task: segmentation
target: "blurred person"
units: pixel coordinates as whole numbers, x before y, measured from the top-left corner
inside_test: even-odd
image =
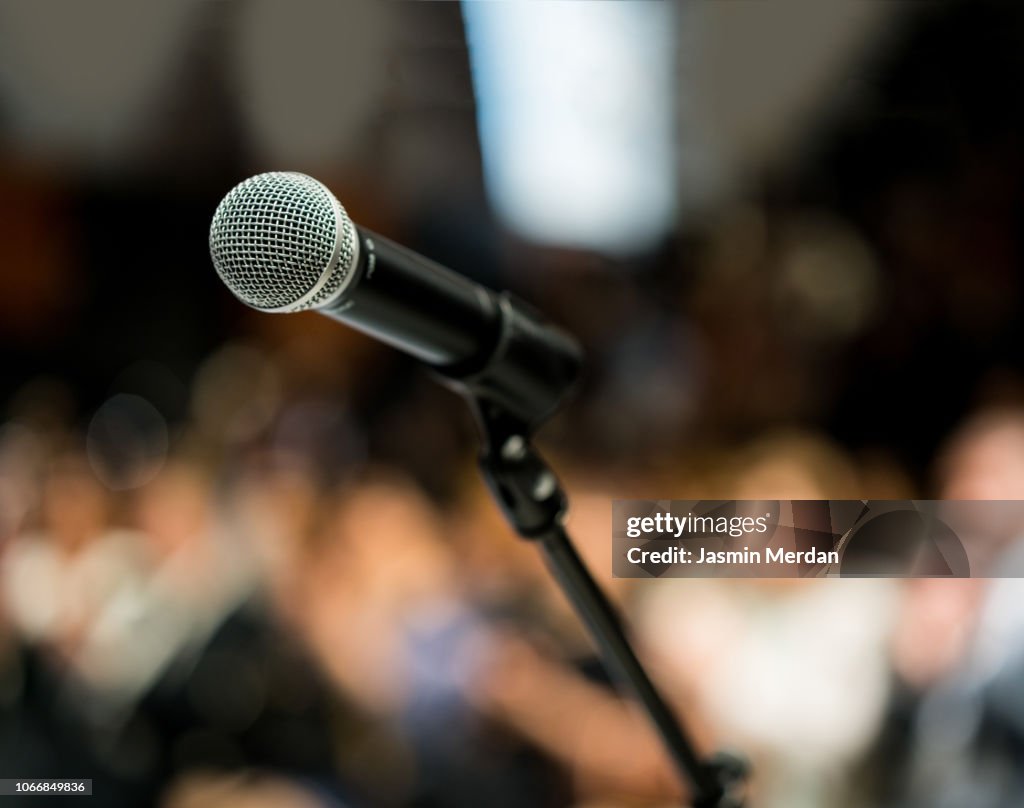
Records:
[[[182,599],[198,603],[222,596],[220,590],[231,591],[238,586],[237,579],[244,578],[249,569],[243,548],[228,546],[214,511],[213,482],[203,470],[193,463],[183,460],[172,460],[165,464],[156,477],[136,494],[134,523],[145,537],[148,563],[158,577],[165,574]]]
[[[113,702],[109,707],[132,704],[179,658],[202,646],[223,621],[253,592],[254,575],[244,545],[229,540],[214,518],[210,482],[196,466],[177,459],[164,465],[156,477],[135,494],[133,523],[138,532],[138,568],[130,579],[126,579],[99,613],[85,636],[78,663],[94,691]]]
[[[38,512],[41,490],[40,481],[50,455],[44,430],[15,419],[0,426],[0,548],[4,547],[17,535],[23,532],[26,520],[30,515]]]
[[[403,663],[405,632],[412,630],[417,619],[435,619],[441,625],[461,611],[454,561],[444,543],[441,521],[432,504],[410,483],[391,475],[384,479],[361,485],[342,495],[306,571],[306,620],[316,647],[326,650],[340,682],[367,706],[384,713],[393,712],[408,695],[410,667]]]
[[[262,584],[266,589],[273,609],[287,620],[302,623],[306,592],[305,581],[307,551],[319,527],[322,517],[324,495],[319,484],[305,465],[297,462],[289,455],[257,455],[249,458],[237,480],[229,488],[225,512],[229,530],[243,539],[253,555]]]
[[[972,414],[956,430],[939,453],[934,471],[937,485],[946,499],[1008,500],[1020,498],[1024,489],[1024,406],[1003,405],[984,408]]]
[[[481,675],[493,641],[482,616],[465,597],[464,586],[438,510],[417,487],[394,472],[377,472],[341,495],[307,558],[303,630],[336,685],[367,713],[390,730],[392,767],[375,766],[388,782],[371,784],[389,800],[414,806],[551,805],[553,769],[508,734],[497,731],[469,702],[467,693],[474,678]]]
[[[647,581],[637,593],[637,622],[643,641],[663,667],[690,691],[696,713],[716,730],[717,742],[751,753],[758,806],[814,806],[837,803],[844,790],[844,772],[871,740],[882,716],[888,686],[884,656],[895,592],[890,582],[865,580],[686,580]],[[854,497],[859,483],[857,468],[842,450],[817,433],[793,431],[769,434],[734,453],[731,476],[718,496],[748,499],[835,499]]]
[[[24,532],[25,520],[38,509],[38,478],[45,460],[45,450],[36,431],[21,423],[9,422],[0,426],[0,570],[5,570],[13,540]],[[19,695],[22,676],[21,661],[24,639],[20,637],[8,605],[2,575],[0,575],[0,716],[15,705]],[[10,726],[0,718],[0,726]]]
[[[1019,805],[1024,798],[1024,782],[1018,764],[1024,754],[1024,711],[1019,693],[1024,674],[1024,623],[1019,606],[1024,593],[1019,578],[908,580],[891,651],[896,685],[887,720],[866,766],[872,766],[875,793],[895,806],[971,806],[975,808],[1001,808]],[[937,492],[945,499],[1024,500],[1024,411],[1018,406],[986,407],[968,417],[938,452],[935,467]],[[1021,556],[1024,531],[1018,526],[987,520],[978,524],[971,546],[991,569],[1013,571]]]
[[[954,670],[968,652],[984,599],[985,582],[972,579],[951,580],[916,580],[908,582],[899,631],[894,639],[893,659],[896,672],[907,685],[922,691],[939,682]],[[1024,412],[1007,406],[983,410],[971,416],[952,435],[938,454],[933,472],[941,498],[952,500],[1016,500],[1024,497]],[[1013,551],[996,525],[978,524],[984,532],[977,534],[971,548],[981,564],[988,567],[1001,552]]]
[[[785,430],[769,434],[752,442],[738,452],[733,463],[733,478],[730,485],[730,492],[735,499],[835,499],[860,498],[860,477],[852,461],[841,448],[819,433],[794,430]]]
[[[113,526],[113,501],[111,495],[94,476],[84,457],[77,455],[64,455],[55,460],[44,481],[38,529],[26,531],[12,540],[3,565],[4,592],[13,623],[26,641],[43,646],[66,662],[72,662],[80,650],[91,625],[121,587],[136,577],[140,569],[140,544],[138,535]]]
[[[94,756],[97,713],[105,716],[106,701],[91,702],[94,683],[88,663],[90,636],[104,612],[141,572],[139,535],[117,525],[115,500],[98,480],[82,454],[70,453],[54,457],[43,475],[38,513],[32,514],[10,544],[0,570],[5,604],[20,645],[15,712],[10,716],[11,746],[4,760],[5,776],[66,777],[69,770],[89,770],[100,788],[110,783],[109,769]],[[128,793],[111,786],[113,803]]]

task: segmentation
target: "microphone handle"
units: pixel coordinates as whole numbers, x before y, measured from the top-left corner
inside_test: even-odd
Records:
[[[317,310],[431,365],[445,381],[463,395],[522,424],[535,426],[552,413],[570,393],[580,372],[582,357],[580,347],[570,335],[547,322],[541,314],[506,292],[496,293],[434,262],[369,231],[357,228],[361,250],[354,279],[337,303]]]
[[[445,373],[456,367],[460,372],[470,372],[483,366],[498,344],[501,328],[501,315],[497,294],[420,255],[370,231],[357,227],[360,247],[356,277],[337,303],[318,311],[409,354]]]

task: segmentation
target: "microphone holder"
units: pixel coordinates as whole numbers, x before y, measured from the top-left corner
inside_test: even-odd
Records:
[[[618,614],[583,563],[563,526],[568,500],[553,472],[532,445],[529,425],[500,406],[464,387],[462,391],[470,402],[484,442],[478,463],[484,478],[506,519],[521,537],[538,543],[551,571],[588,629],[601,653],[605,667],[620,687],[630,690],[648,714],[661,737],[678,772],[689,785],[693,808],[742,808],[741,791],[749,769],[744,759],[720,752],[709,760],[702,760],[673,713],[648,676],[630,644]]]

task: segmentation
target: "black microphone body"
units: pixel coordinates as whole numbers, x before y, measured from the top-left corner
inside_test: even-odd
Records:
[[[500,313],[495,293],[442,266],[377,234],[356,226],[360,242],[359,259],[354,278],[338,300],[318,311],[378,339],[438,369],[468,367],[490,354],[496,346],[500,332]]]
[[[542,421],[556,409],[574,385],[579,373],[582,357],[579,346],[569,335],[544,320],[539,313],[508,293],[497,293],[381,236],[357,227],[361,253],[356,277],[335,304],[319,309],[322,313],[374,337],[425,362],[458,389],[532,426]]]

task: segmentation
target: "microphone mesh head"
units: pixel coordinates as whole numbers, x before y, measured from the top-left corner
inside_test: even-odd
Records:
[[[214,214],[209,235],[210,252],[217,273],[240,301],[262,311],[293,312],[321,306],[337,297],[350,279],[358,257],[358,238],[353,224],[336,198],[319,182],[303,174],[287,172],[259,174],[240,183],[225,196]]]

